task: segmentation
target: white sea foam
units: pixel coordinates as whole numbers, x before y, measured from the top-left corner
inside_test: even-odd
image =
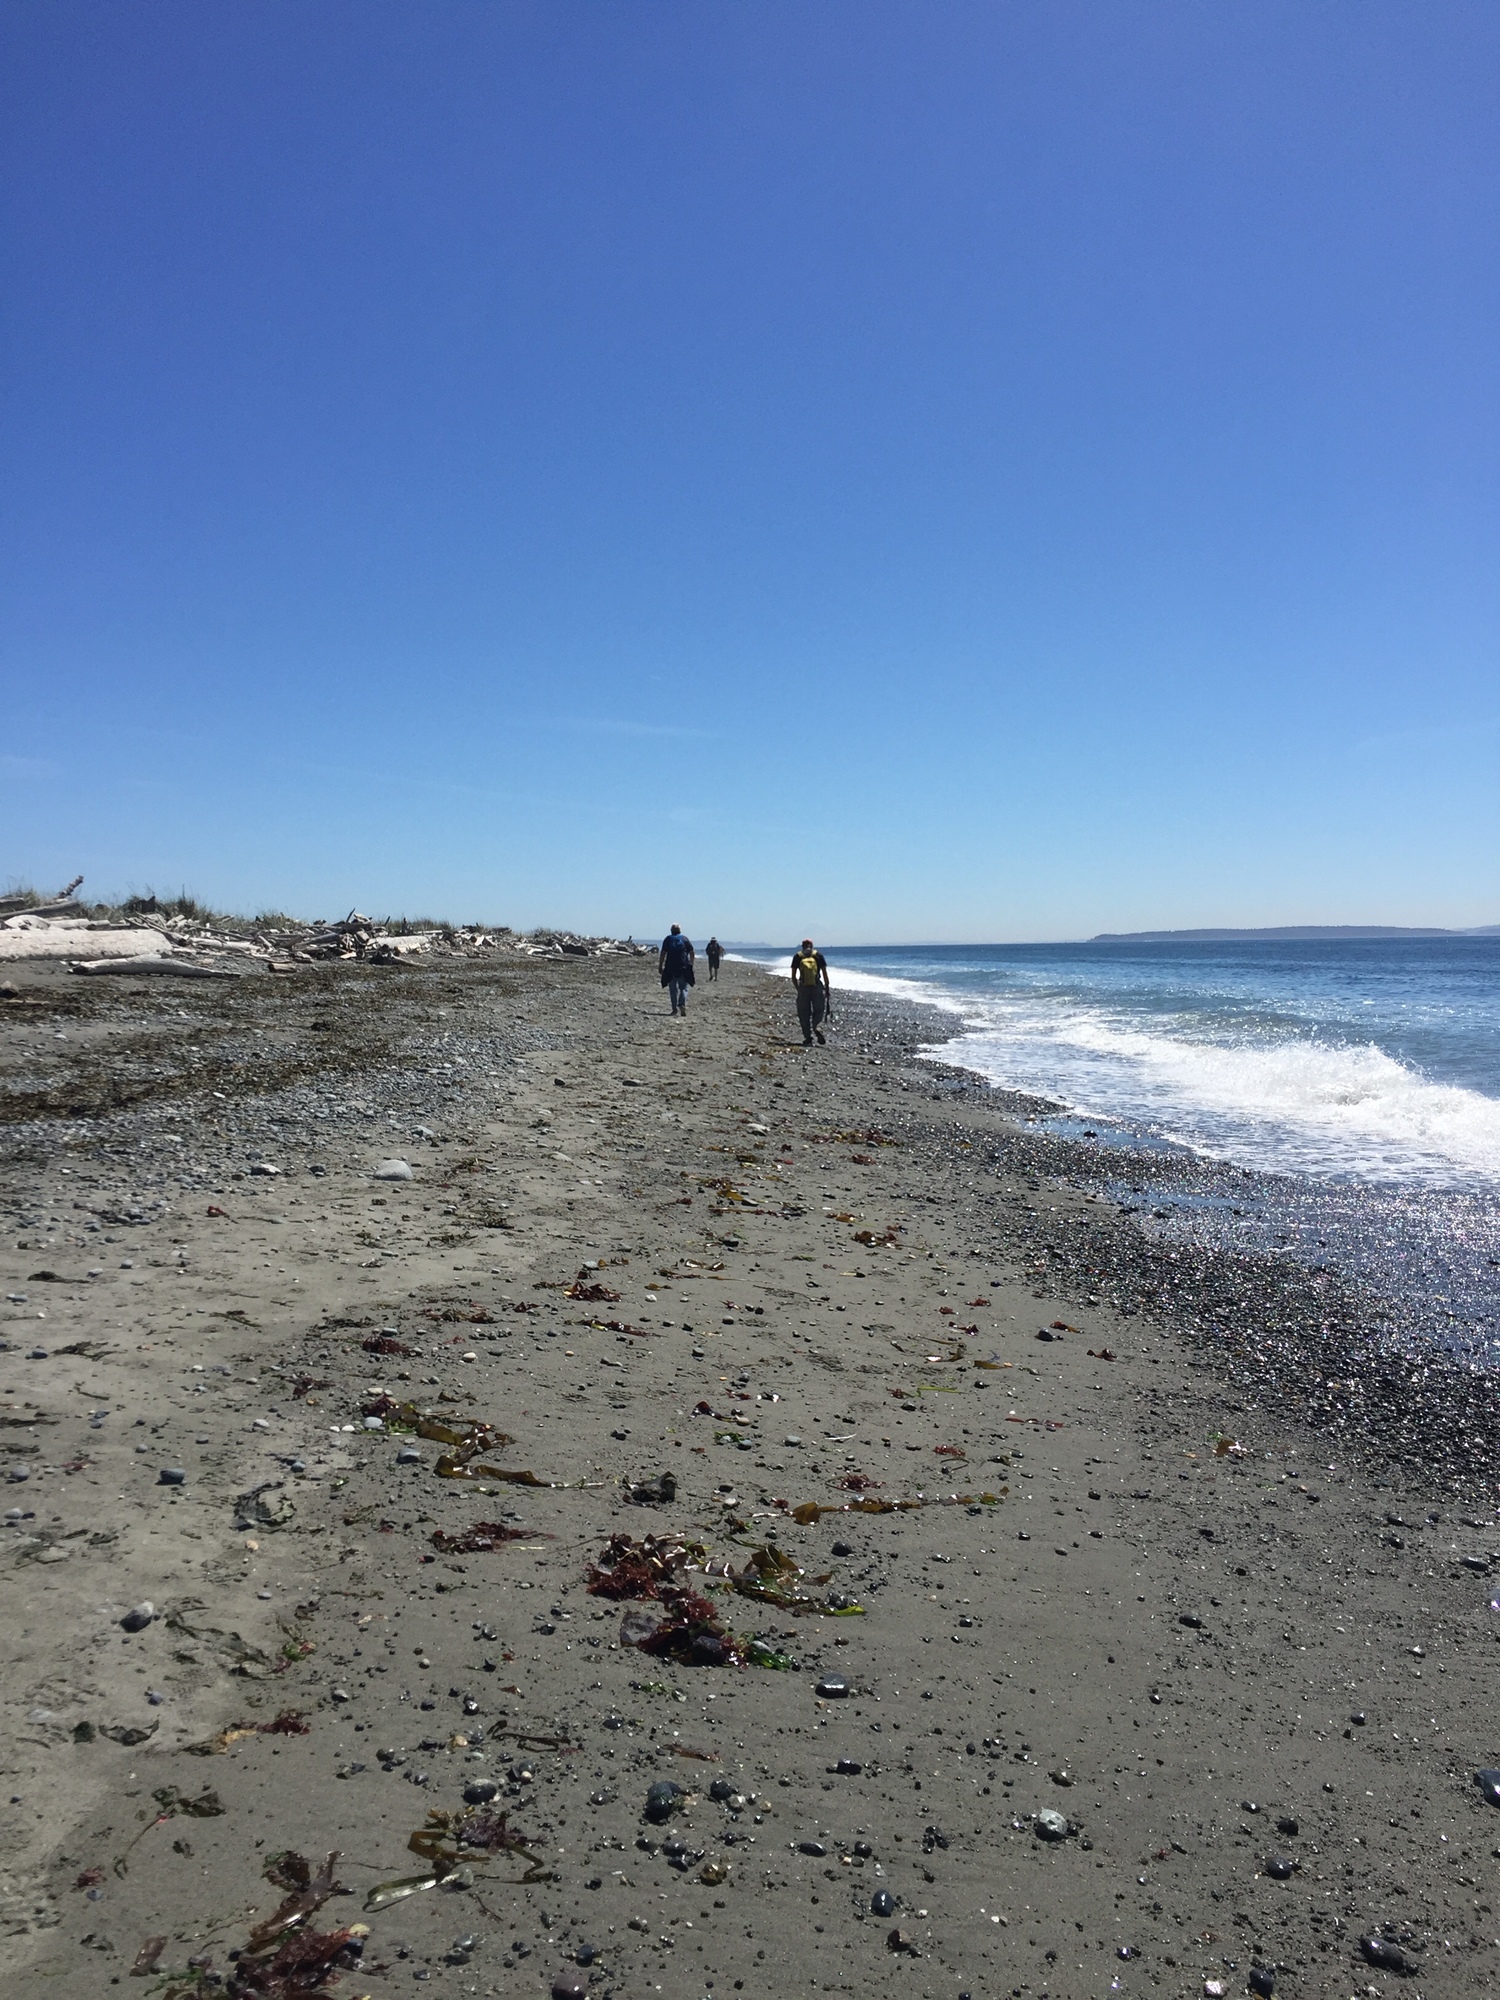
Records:
[[[1340,1045],[1308,1036],[1264,1041],[1209,1040],[1197,1033],[1151,1030],[1098,1009],[1061,1004],[1053,1008],[986,1009],[992,1018],[931,1054],[971,1066],[994,1081],[1052,1096],[1086,1115],[1140,1124],[1207,1155],[1274,1170],[1429,1186],[1500,1187],[1500,1102],[1473,1090],[1429,1080],[1376,1045]]]
[[[934,1060],[968,1067],[1003,1087],[1047,1097],[1086,1117],[1125,1123],[1212,1157],[1270,1170],[1386,1184],[1478,1190],[1500,1189],[1500,1101],[1468,1087],[1431,1080],[1373,1042],[1355,1043],[1305,1032],[1207,1020],[1201,1010],[1159,1015],[1147,1022],[1137,1013],[1027,988],[1003,994],[962,994],[930,978],[903,978],[834,963],[834,992],[845,989],[931,1006],[955,1018],[956,1035],[923,1051]],[[745,955],[778,976],[784,960]]]
[[[928,981],[892,977],[868,972],[837,963],[830,968],[830,983],[835,999],[839,990],[866,991],[908,1002],[932,1007],[961,1017],[978,1027],[988,1019],[985,1010]],[[772,959],[743,953],[726,955],[754,965],[778,978],[789,976],[791,955],[789,951]]]

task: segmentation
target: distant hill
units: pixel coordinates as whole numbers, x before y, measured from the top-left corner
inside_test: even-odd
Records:
[[[1457,930],[1429,927],[1373,926],[1350,925],[1332,926],[1288,926],[1257,928],[1208,928],[1096,934],[1089,942],[1110,943],[1260,940],[1298,941],[1500,936],[1500,924]]]

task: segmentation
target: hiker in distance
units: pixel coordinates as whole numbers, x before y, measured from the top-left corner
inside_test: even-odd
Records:
[[[710,982],[718,981],[719,969],[723,954],[723,949],[716,937],[712,935],[706,946],[706,956],[709,969]]]
[[[810,1046],[815,1038],[820,1045],[826,1041],[821,1024],[828,1010],[830,995],[828,968],[823,953],[815,947],[811,939],[804,939],[799,949],[792,954],[791,973],[804,1046]]]
[[[671,1011],[674,1016],[686,1014],[688,989],[695,983],[695,952],[691,941],[683,934],[679,925],[673,924],[667,937],[663,940],[659,955],[659,969],[661,984],[668,989],[671,1001]]]

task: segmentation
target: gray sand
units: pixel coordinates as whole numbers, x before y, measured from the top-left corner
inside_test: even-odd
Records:
[[[8,1096],[3,1400],[6,1525],[4,1994],[102,1993],[159,1934],[161,1973],[206,1955],[215,1974],[284,1895],[261,1872],[277,1850],[342,1857],[316,1929],[369,1922],[363,1967],[341,1973],[338,1995],[540,1993],[590,1945],[587,1991],[621,2000],[859,1990],[916,1997],[1243,1993],[1251,1966],[1275,1967],[1278,1994],[1477,1996],[1495,1979],[1497,1814],[1472,1783],[1499,1755],[1493,1513],[1338,1454],[1158,1323],[1058,1295],[1026,1241],[1038,1218],[1105,1224],[1103,1208],[1058,1182],[996,1174],[984,1148],[1004,1109],[940,1093],[869,1004],[844,998],[828,1049],[798,1047],[789,991],[733,962],[672,1021],[649,960],[331,970],[206,992],[26,970],[0,1024]],[[796,1668],[686,1666],[618,1644],[622,1606],[586,1592],[585,1571],[616,1533],[685,1535],[738,1565],[771,1540],[865,1615],[801,1617],[734,1595],[713,1598],[727,1628],[780,1646]],[[409,1835],[485,1777],[551,1879],[523,1885],[515,1858],[366,1915],[371,1887],[421,1870]],[[512,1434],[482,1459],[556,1485],[437,1478],[441,1443],[349,1428],[376,1391]],[[852,1500],[850,1474],[923,1509],[792,1522],[787,1507]],[[471,1555],[433,1547],[477,1520],[506,1520],[527,1538]],[[1407,1982],[1364,1961],[1357,1940],[1382,1929],[1419,1970]],[[663,1826],[642,1818],[648,1786],[670,1779],[690,1796]],[[294,1709],[309,1727],[187,1753]],[[632,1506],[622,1484],[667,1474],[675,1502]],[[156,1818],[165,1787],[223,1809]],[[409,1183],[370,1177],[392,1155],[412,1163]],[[619,1302],[563,1297],[579,1274]],[[1064,1815],[1066,1838],[1040,1838],[1038,1812]],[[153,1621],[132,1635],[118,1621],[148,1599]],[[367,1354],[383,1328],[414,1354]]]

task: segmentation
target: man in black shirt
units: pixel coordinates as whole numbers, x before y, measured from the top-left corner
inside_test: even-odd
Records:
[[[674,924],[661,946],[659,956],[660,983],[669,990],[672,1015],[685,1015],[688,989],[695,983],[695,952],[691,941],[682,933],[679,925]]]
[[[826,1041],[820,1025],[827,1010],[830,991],[828,970],[824,954],[815,947],[811,939],[804,939],[798,950],[792,954],[791,976],[795,991],[798,1016],[802,1030],[804,1046],[810,1046],[814,1039],[821,1045]]]

